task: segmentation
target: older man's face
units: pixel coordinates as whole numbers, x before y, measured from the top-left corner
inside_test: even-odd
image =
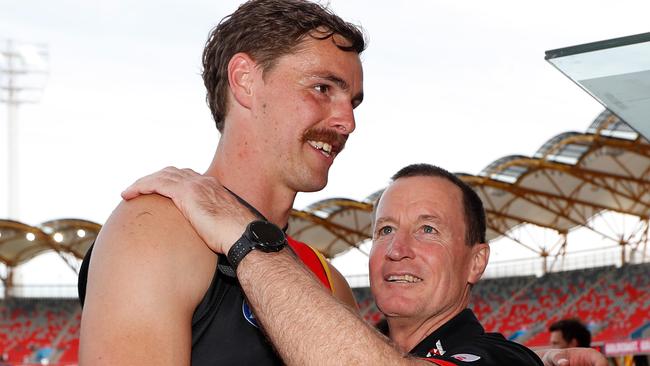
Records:
[[[370,260],[370,275],[371,289],[380,310],[389,317],[429,318],[449,315],[453,316],[465,306],[463,302],[469,295],[469,286],[474,248],[465,243],[465,224],[461,190],[448,180],[437,177],[409,177],[398,179],[387,188],[378,204]]]

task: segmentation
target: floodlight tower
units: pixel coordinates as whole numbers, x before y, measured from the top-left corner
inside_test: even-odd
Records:
[[[48,73],[48,61],[49,57],[47,46],[43,44],[26,43],[7,40],[4,44],[4,48],[0,49],[0,102],[5,104],[7,109],[6,134],[6,148],[5,171],[6,197],[5,201],[7,206],[5,213],[6,217],[14,219],[19,219],[19,180],[18,137],[18,109],[21,104],[37,103],[40,99]]]

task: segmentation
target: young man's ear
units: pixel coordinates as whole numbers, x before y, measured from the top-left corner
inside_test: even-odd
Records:
[[[472,256],[470,266],[470,270],[467,282],[473,285],[477,283],[486,269],[489,260],[490,250],[490,246],[486,243],[475,244],[472,248]]]
[[[228,79],[231,92],[234,98],[233,102],[238,104],[245,108],[249,109],[251,107],[252,97],[252,93],[253,75],[256,70],[256,64],[248,54],[239,52],[230,59],[228,66]]]

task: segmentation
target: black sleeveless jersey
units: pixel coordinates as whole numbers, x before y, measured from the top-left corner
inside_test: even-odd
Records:
[[[192,320],[192,337],[191,366],[236,365],[283,365],[282,361],[275,352],[273,347],[259,328],[250,308],[245,300],[243,293],[237,279],[225,275],[218,269],[218,265],[228,265],[227,258],[219,254],[212,281],[205,295],[195,310]],[[327,265],[317,253],[307,245],[288,238],[292,249],[320,280],[327,287],[331,288],[331,281]],[[91,245],[82,263],[79,274],[78,288],[80,301],[83,306],[85,296],[89,263],[93,248]]]
[[[282,361],[275,352],[273,347],[259,328],[250,308],[245,300],[237,279],[223,275],[220,271],[215,269],[215,274],[209,289],[201,302],[195,310],[192,321],[192,341],[191,366],[234,365],[281,365]],[[220,254],[218,262],[227,263],[226,257]]]

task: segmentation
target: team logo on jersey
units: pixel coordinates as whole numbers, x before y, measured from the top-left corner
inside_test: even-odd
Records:
[[[460,361],[467,362],[473,362],[478,360],[482,358],[481,357],[476,355],[470,354],[457,354],[450,356]]]
[[[426,356],[426,357],[439,356],[440,356],[444,355],[446,351],[443,349],[442,344],[440,340],[437,340],[436,344],[434,345],[437,347],[430,349]]]
[[[242,307],[242,312],[245,319],[252,325],[257,328],[259,328],[258,324],[254,315],[250,307],[246,301],[247,300],[243,300]]]

